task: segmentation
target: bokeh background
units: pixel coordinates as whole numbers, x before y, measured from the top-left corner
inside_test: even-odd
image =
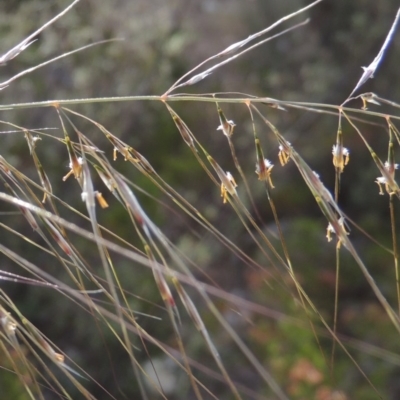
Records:
[[[123,37],[124,41],[101,45],[51,64],[20,79],[0,92],[2,104],[58,99],[157,94],[161,95],[184,73],[210,56],[307,4],[299,0],[134,0],[83,0],[65,16],[38,36],[38,40],[19,56],[0,69],[1,80],[59,54],[99,40]],[[348,96],[362,74],[361,66],[367,66],[378,52],[397,13],[398,2],[366,0],[341,1],[326,0],[294,20],[298,22],[310,16],[310,23],[262,46],[222,68],[197,85],[184,89],[189,93],[241,92],[284,100],[339,104]],[[292,399],[372,399],[378,397],[345,354],[339,351],[332,376],[305,318],[301,324],[291,322],[300,312],[291,294],[265,284],[267,277],[251,269],[187,217],[176,213],[142,196],[143,207],[171,240],[226,291],[260,304],[277,314],[238,316],[227,308],[224,314]],[[162,177],[206,215],[217,227],[254,259],[266,262],[230,208],[223,206],[218,193],[183,142],[165,107],[161,103],[139,101],[90,104],[70,107],[106,126],[109,130],[146,156]],[[0,282],[2,289],[12,298],[23,314],[118,399],[133,399],[139,396],[128,361],[114,337],[55,291],[21,284]],[[335,244],[325,242],[326,223],[293,164],[284,169],[275,166],[273,194],[298,277],[328,322],[332,320],[335,284]],[[399,399],[399,336],[388,322],[357,267],[344,251],[339,294],[339,332],[347,337],[351,352],[384,398]],[[344,123],[345,146],[351,150],[351,161],[342,177],[340,204],[345,212],[376,239],[391,247],[391,235],[387,196],[379,196],[374,181],[379,174],[355,132]],[[337,117],[293,109],[265,111],[269,117],[331,189],[335,181],[330,150],[336,139]],[[69,1],[5,0],[0,2],[0,53],[5,52],[68,5]],[[246,107],[238,105],[223,105],[225,114],[236,123],[233,142],[265,228],[275,229],[263,187],[254,173],[255,158],[251,122]],[[226,138],[216,130],[219,123],[214,104],[179,102],[172,106],[225,170],[235,170]],[[83,210],[78,187],[72,178],[63,183],[62,178],[68,171],[68,155],[63,145],[43,140],[37,150],[53,185],[54,193]],[[374,79],[367,82],[362,91],[371,91],[396,102],[400,97],[400,31],[395,36]],[[362,235],[354,231],[354,243],[390,302],[396,300],[392,257]],[[212,318],[204,317],[234,380],[250,387],[261,396],[270,396],[254,372],[241,363],[239,354]],[[157,316],[162,303],[149,271],[133,270],[126,260],[120,259],[119,272],[129,290],[149,302],[133,301],[132,307]],[[37,179],[23,134],[1,134],[1,156],[33,179]],[[0,119],[30,128],[60,127],[55,110],[30,108],[18,111],[1,111]],[[171,386],[168,399],[193,399],[189,385],[156,349],[149,349],[160,374]],[[64,278],[44,255],[35,254],[25,243],[2,231],[0,241],[31,259],[52,274]],[[115,206],[103,212],[99,219],[127,239],[133,231],[122,210]],[[387,151],[387,135],[381,126],[361,124],[365,137],[383,160]],[[155,187],[120,159],[115,166],[146,191],[165,200]],[[0,370],[0,393],[9,393],[4,399],[25,399],[14,378]],[[266,156],[277,165],[277,145],[261,124],[258,128]],[[162,323],[144,319],[144,327],[171,345],[172,331]],[[206,366],[210,362],[197,335],[188,338],[191,354]],[[111,154],[112,148],[89,123],[79,126],[100,147]],[[1,221],[28,235],[30,228],[21,217],[0,216]],[[220,399],[232,398],[224,384],[206,377],[209,389]],[[108,398],[98,386],[88,382],[87,386],[98,399]],[[12,262],[0,254],[1,269],[16,271]],[[86,259],[97,262],[97,249],[84,248]],[[332,339],[321,337],[321,346],[328,350]],[[144,353],[138,356],[146,366],[149,357]],[[53,134],[62,137],[60,129]]]

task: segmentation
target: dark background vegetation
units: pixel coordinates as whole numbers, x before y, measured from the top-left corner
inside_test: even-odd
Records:
[[[59,61],[18,80],[0,93],[2,104],[58,99],[155,94],[163,94],[177,78],[204,59],[307,4],[299,0],[134,0],[82,0],[73,10],[39,36],[39,40],[6,66],[0,67],[2,81],[24,69],[62,53],[99,40],[123,37],[125,41],[101,45]],[[198,85],[185,89],[191,93],[240,92],[286,100],[339,104],[348,96],[362,73],[361,66],[369,64],[379,50],[396,14],[398,2],[366,0],[340,1],[326,0],[307,13],[311,20],[308,25],[266,44],[219,70]],[[107,102],[70,107],[106,126],[109,130],[145,155],[163,178],[213,221],[217,227],[254,259],[261,260],[261,255],[231,210],[221,202],[217,188],[213,187],[180,137],[165,107],[157,102]],[[344,399],[373,399],[376,395],[348,358],[339,351],[332,377],[304,317],[302,325],[291,324],[284,318],[253,317],[251,325],[227,309],[225,315],[293,399],[322,399],[340,390]],[[34,324],[117,398],[134,399],[138,394],[128,359],[107,329],[102,329],[82,311],[54,291],[19,284],[1,283],[2,288]],[[294,166],[278,167],[277,145],[261,124],[258,128],[267,158],[275,164],[273,193],[295,267],[303,285],[328,321],[332,319],[335,282],[335,244],[325,242],[326,223]],[[270,290],[261,273],[251,269],[183,215],[179,216],[142,195],[143,206],[168,237],[224,289],[290,317],[303,316],[288,291]],[[399,350],[399,338],[387,321],[357,267],[344,252],[340,285],[339,332],[361,341],[350,350],[384,398],[400,398],[399,360],[372,356],[366,345],[374,345],[395,352]],[[351,150],[351,161],[342,177],[341,205],[346,212],[378,240],[390,246],[390,228],[387,196],[379,196],[374,181],[379,174],[355,132],[345,123],[344,128],[345,146]],[[336,137],[337,118],[299,110],[270,110],[267,115],[331,189],[334,182],[331,149]],[[5,52],[67,5],[69,1],[3,0],[0,4],[0,53]],[[172,105],[223,168],[233,172],[234,166],[226,139],[216,128],[219,124],[214,104],[182,102]],[[233,138],[241,165],[249,181],[255,202],[267,229],[274,227],[264,190],[254,173],[254,145],[249,114],[243,105],[223,105],[225,114],[237,124]],[[76,207],[82,207],[79,189],[73,179],[62,183],[69,161],[65,146],[44,140],[37,149],[56,193]],[[121,260],[117,270],[131,292],[149,301],[133,301],[132,308],[158,316],[163,316],[155,304],[162,305],[151,275]],[[375,78],[362,89],[396,101],[400,96],[399,72],[400,36],[398,31]],[[390,301],[395,300],[394,273],[390,256],[370,243],[363,235],[354,232],[355,245]],[[266,390],[251,370],[241,363],[238,354],[210,316],[208,326],[234,379],[263,394]],[[17,168],[37,180],[23,134],[1,134],[1,155]],[[30,128],[59,127],[54,109],[31,109],[17,111],[2,111],[0,119]],[[121,209],[114,205],[98,217],[122,236],[130,238],[132,229]],[[387,150],[386,130],[362,124],[363,133],[383,160]],[[142,188],[166,201],[152,185],[120,159],[115,166]],[[161,322],[143,319],[144,328],[170,345],[172,338],[171,330]],[[91,126],[81,123],[81,129],[111,156],[112,148]],[[210,362],[202,353],[201,339],[194,334],[188,340],[192,355],[206,365]],[[186,384],[177,378],[170,399],[189,399],[192,395]],[[28,257],[26,245],[3,231],[0,240]],[[208,378],[208,387],[221,399],[230,398],[225,385]],[[2,215],[1,222],[15,226],[28,235],[30,228],[22,219]],[[43,254],[34,262],[53,274],[58,274]],[[298,370],[322,373],[323,378],[309,381]],[[97,262],[97,249],[85,248],[84,253],[88,261]],[[11,380],[0,378],[0,392],[13,390]],[[166,358],[150,347],[154,360],[165,366]],[[10,261],[0,256],[2,269],[16,270]],[[97,386],[87,383],[91,391],[100,398],[104,395]],[[331,339],[321,338],[321,344],[329,349]],[[145,363],[148,358],[142,353],[137,356]],[[26,398],[16,394],[11,399]]]

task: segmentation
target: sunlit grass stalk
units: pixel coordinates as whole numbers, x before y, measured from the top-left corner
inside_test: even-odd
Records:
[[[359,266],[365,277],[396,329],[400,332],[400,322],[399,318],[395,313],[378,287],[368,270],[350,241],[344,228],[345,217],[327,189],[325,188],[320,180],[288,142],[281,136],[277,130],[273,130],[276,136],[278,141],[285,151],[294,162],[298,168],[321,210],[342,244],[347,248]],[[392,177],[386,172],[382,163],[365,140],[359,130],[345,113],[342,113],[361,137],[369,150],[378,167],[388,181],[389,188],[398,192],[398,187]]]
[[[220,121],[220,124],[217,130],[221,130],[227,139],[235,166],[241,177],[242,181],[245,186],[245,189],[251,203],[253,210],[257,216],[259,221],[262,222],[261,216],[255,204],[253,196],[250,189],[248,181],[240,165],[236,152],[234,144],[232,140],[232,136],[234,131],[235,124],[232,120],[228,120],[219,105],[216,103],[218,113]]]
[[[396,287],[398,304],[398,311],[400,316],[400,282],[399,273],[398,254],[395,213],[394,196],[389,194],[389,204],[391,224],[393,253],[396,283]],[[397,165],[395,162],[394,147],[393,137],[395,132],[393,129],[393,124],[390,123],[390,119],[388,118],[389,141],[388,148],[388,161],[387,161],[390,171],[390,173],[394,176]]]
[[[339,203],[339,198],[341,178],[343,171],[349,160],[348,151],[343,145],[342,118],[341,110],[339,110],[338,121],[338,126],[336,139],[336,143],[333,147],[332,153],[333,155],[333,163],[335,170],[335,180],[334,199],[336,203]],[[333,330],[336,335],[337,329],[338,308],[339,300],[340,268],[340,253],[341,249],[339,236],[337,237],[337,241],[335,258],[336,262],[335,269],[335,295],[334,302],[333,325]],[[333,339],[331,355],[331,372],[333,376],[336,341]]]

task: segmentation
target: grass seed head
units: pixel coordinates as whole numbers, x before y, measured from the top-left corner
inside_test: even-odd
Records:
[[[335,221],[329,222],[327,229],[327,233],[326,236],[329,243],[332,239],[332,233],[336,234],[338,238],[338,240],[337,247],[340,248],[342,242],[344,237],[348,235],[349,235],[349,233],[345,228],[344,218],[342,217]]]
[[[8,337],[16,335],[15,334],[15,332],[17,328],[17,325],[15,321],[11,318],[10,313],[5,311],[1,306],[0,308],[0,323],[5,333]]]
[[[262,181],[267,181],[272,189],[273,188],[274,188],[271,177],[271,173],[272,169],[274,166],[269,160],[265,158],[264,160],[260,160],[260,161],[256,163],[256,171],[255,171],[258,176],[258,179]]]
[[[195,148],[194,142],[192,136],[192,134],[189,129],[183,121],[177,114],[173,115],[173,119],[183,139],[187,145],[191,148]]]
[[[280,144],[279,146],[279,150],[278,157],[280,162],[282,166],[284,166],[289,162],[290,158],[290,149],[291,145],[290,142],[286,142],[286,144]]]
[[[235,125],[236,126],[234,122],[231,120],[227,120],[221,108],[219,106],[218,108],[218,112],[220,121],[220,125],[218,126],[217,130],[222,130],[223,134],[228,137],[232,136]]]
[[[384,185],[387,193],[390,195],[396,194],[395,195],[399,196],[400,190],[395,180],[395,170],[398,169],[398,164],[392,163],[386,161],[382,169],[381,167],[382,176],[377,178],[375,182],[378,184],[379,190],[379,195],[384,195],[383,186]]]
[[[333,145],[332,151],[333,157],[333,164],[337,170],[341,173],[343,172],[345,166],[348,164],[350,156],[349,155],[349,150],[341,145],[342,144],[335,144],[337,145]]]
[[[227,201],[228,197],[228,193],[232,195],[236,194],[236,189],[237,185],[231,173],[230,172],[226,172],[222,181],[221,186],[221,196],[223,200],[224,205]]]

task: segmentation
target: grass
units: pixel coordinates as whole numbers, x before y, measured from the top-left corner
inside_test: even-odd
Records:
[[[2,187],[0,198],[4,207],[0,250],[11,269],[1,271],[0,307],[2,384],[13,399],[82,398],[139,398],[254,399],[312,399],[387,398],[386,381],[400,363],[396,343],[400,329],[400,293],[398,264],[396,208],[400,190],[395,178],[397,166],[395,158],[400,141],[396,112],[400,105],[370,92],[346,99],[341,105],[295,102],[239,93],[186,94],[177,92],[222,71],[225,65],[262,44],[307,23],[308,19],[265,39],[272,29],[321,3],[317,1],[263,30],[235,43],[201,63],[177,80],[163,95],[43,101],[0,105],[0,110],[50,109],[58,121],[58,129],[31,129],[3,120],[9,134],[23,133],[27,145],[23,151],[31,170],[27,173],[1,155],[0,164]],[[196,176],[206,179],[208,206],[169,183],[151,158],[121,138],[111,122],[101,123],[78,110],[81,105],[114,102],[151,102],[161,105],[186,147],[185,157],[196,165]],[[352,161],[345,145],[348,135],[370,154],[371,166],[379,176],[366,190],[386,196],[391,239],[384,243],[343,210],[341,204],[342,182]],[[327,186],[302,155],[302,149],[290,143],[274,121],[277,113],[316,113],[337,121],[332,156],[333,191]],[[68,349],[77,329],[83,332],[92,362],[87,358],[84,346],[76,352],[84,367],[58,343],[53,341],[25,316],[19,301],[8,294],[8,282],[36,287],[39,292],[52,291],[60,312],[44,319],[69,327],[62,340]],[[295,174],[307,190],[307,204],[317,216],[306,223],[309,236],[293,234],[281,212],[282,196],[275,196],[287,174]],[[179,111],[197,104],[215,107],[216,133],[222,135],[230,160],[187,124]],[[369,308],[364,320],[353,310],[340,318],[340,287],[348,272],[368,283]],[[225,281],[204,266],[214,262],[231,264],[232,276],[239,267],[254,298],[230,291]],[[304,268],[324,268],[322,252],[330,252],[335,275],[325,276],[335,290],[328,300],[318,293],[318,282],[306,282]],[[53,191],[55,175],[46,169],[46,157],[41,150],[61,147],[69,160],[69,172],[59,177],[69,189]],[[244,155],[236,143],[237,128],[231,106],[246,112],[254,149]],[[2,63],[10,62],[28,47],[37,34],[64,15],[77,1],[2,57]],[[380,157],[363,131],[368,127],[386,134],[387,158]],[[371,249],[377,249],[380,259],[392,264],[387,281],[380,280],[380,272],[369,268]],[[185,222],[188,231],[175,236],[161,226],[163,212]],[[6,90],[21,76],[90,46],[85,46],[23,71],[0,85]],[[384,338],[377,345],[373,336],[354,334],[366,324],[377,324]],[[305,252],[315,251],[312,266],[305,264],[294,242],[300,240]],[[265,215],[255,198],[256,190],[262,191],[271,222],[264,223]],[[196,193],[198,179],[192,178],[192,190]],[[390,106],[390,112],[380,112],[380,105]],[[46,309],[35,310],[46,316]],[[318,303],[327,300],[328,308]]]

